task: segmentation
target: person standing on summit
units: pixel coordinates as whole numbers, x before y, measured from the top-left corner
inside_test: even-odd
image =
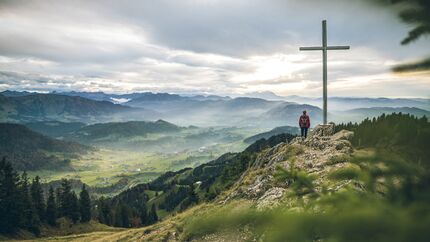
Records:
[[[301,137],[307,137],[307,133],[310,126],[310,119],[306,112],[306,110],[304,110],[302,115],[300,116],[299,120],[299,124],[301,131]]]

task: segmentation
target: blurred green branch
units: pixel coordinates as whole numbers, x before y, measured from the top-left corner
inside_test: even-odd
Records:
[[[420,38],[430,34],[430,0],[373,0],[371,1],[384,4],[397,5],[402,7],[398,15],[400,19],[404,22],[413,26],[412,30],[410,30],[408,34],[401,42],[402,45],[407,45],[419,39]],[[429,58],[412,63],[401,64],[393,68],[393,71],[398,72],[412,72],[417,71],[430,70],[430,56]]]

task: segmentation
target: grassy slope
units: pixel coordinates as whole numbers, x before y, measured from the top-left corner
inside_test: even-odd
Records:
[[[37,238],[28,233],[23,232],[19,234],[14,238],[4,237],[0,237],[0,240],[9,241],[13,240],[14,241],[91,241],[92,239],[91,235],[105,236],[123,231],[125,230],[120,228],[115,228],[104,225],[94,221],[90,221],[89,223],[79,224],[73,224],[69,221],[65,219],[59,219],[57,222],[59,223],[58,227],[45,226],[41,228],[41,238]]]
[[[24,126],[19,124],[5,123],[0,123],[0,157],[6,156],[9,159],[16,169],[23,170],[35,170],[43,168],[50,169],[63,169],[69,165],[67,160],[76,157],[91,150],[91,147],[72,142],[67,142],[51,138],[35,132]]]

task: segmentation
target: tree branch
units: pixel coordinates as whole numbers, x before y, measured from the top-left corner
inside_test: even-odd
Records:
[[[428,58],[414,63],[402,64],[397,66],[393,68],[393,71],[396,72],[404,72],[423,71],[430,70],[430,57]]]

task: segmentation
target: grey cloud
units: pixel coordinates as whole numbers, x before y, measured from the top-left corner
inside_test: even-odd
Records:
[[[351,51],[339,54],[329,53],[329,83],[341,82],[351,77],[374,75],[388,72],[389,67],[383,60],[395,61],[419,56],[424,48],[430,48],[429,42],[421,41],[407,47],[400,47],[398,43],[409,29],[396,20],[395,14],[365,4],[361,1],[327,0],[318,1],[304,0],[280,0],[230,1],[224,0],[202,1],[186,0],[178,1],[162,0],[88,1],[84,0],[68,1],[18,0],[4,1],[0,2],[0,64],[0,88],[68,89],[129,91],[134,90],[179,90],[183,92],[191,90],[223,93],[242,91],[258,85],[276,86],[285,83],[295,83],[306,82],[307,88],[318,88],[321,78],[321,53],[306,53],[306,59],[291,60],[291,64],[305,64],[310,66],[293,72],[289,77],[272,78],[238,83],[233,80],[235,76],[255,73],[260,63],[251,58],[255,56],[270,56],[277,53],[294,55],[299,54],[298,45],[319,45],[321,41],[321,19],[329,20],[329,44],[348,44],[352,46]],[[366,48],[372,51],[363,52]],[[49,82],[49,86],[42,85]]]

